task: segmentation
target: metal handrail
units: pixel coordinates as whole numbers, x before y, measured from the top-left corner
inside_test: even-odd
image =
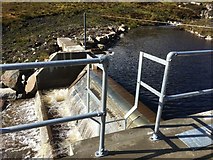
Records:
[[[106,111],[107,89],[108,66],[109,63],[108,56],[101,56],[100,58],[96,58],[98,57],[88,59],[88,58],[84,59],[66,60],[62,60],[43,62],[32,62],[26,63],[4,64],[0,64],[0,70],[4,71],[9,70],[22,69],[43,68],[51,67],[68,66],[84,65],[88,65],[88,69],[90,64],[95,64],[95,63],[99,65],[103,72],[102,79],[102,91],[100,103],[102,107],[100,112],[89,112],[88,108],[88,113],[80,115],[65,117],[42,121],[34,123],[23,124],[9,127],[1,128],[0,129],[0,133],[2,134],[15,132],[28,129],[36,128],[44,126],[56,124],[61,123],[89,118],[97,117],[101,117],[100,126],[100,134],[99,148],[97,152],[95,152],[96,157],[101,157],[107,155],[108,152],[105,149],[104,142],[105,144],[105,133]],[[90,92],[89,88],[87,85],[87,93],[89,94]],[[89,80],[87,84],[88,85],[91,85],[90,84]],[[91,77],[87,77],[88,80]]]
[[[127,121],[128,117],[138,108],[138,103],[140,90],[140,86],[142,86],[154,94],[159,97],[158,109],[156,119],[154,132],[152,136],[152,140],[158,140],[159,138],[158,134],[159,132],[161,116],[165,101],[170,101],[176,99],[184,98],[189,97],[201,95],[213,93],[213,89],[207,89],[198,91],[194,91],[190,92],[177,94],[173,95],[166,95],[166,88],[168,77],[170,66],[173,58],[177,56],[193,56],[200,55],[213,54],[213,50],[199,50],[197,51],[189,51],[171,52],[167,54],[166,60],[157,57],[149,54],[148,53],[140,52],[139,59],[138,73],[136,90],[134,106],[126,113],[125,117],[125,121]],[[161,64],[165,66],[162,84],[160,92],[155,89],[142,81],[141,80],[143,58],[146,58],[155,62]]]

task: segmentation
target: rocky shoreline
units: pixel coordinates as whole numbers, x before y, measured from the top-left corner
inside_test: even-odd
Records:
[[[197,31],[192,29],[191,30],[187,29],[184,30],[186,31],[197,36],[198,37],[204,39],[208,41],[212,41],[213,39],[213,37],[209,35],[205,35],[201,34]]]

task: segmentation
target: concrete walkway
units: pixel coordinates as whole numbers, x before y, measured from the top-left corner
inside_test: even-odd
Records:
[[[212,119],[212,111],[208,111],[200,114],[193,115],[187,118],[180,118],[162,122],[161,127],[161,134],[162,140],[156,141],[154,142],[149,139],[152,134],[154,125],[144,126],[107,135],[106,134],[105,145],[106,149],[109,151],[109,155],[102,158],[113,159],[111,158],[131,159],[135,159],[142,158],[140,159],[165,158],[169,159],[178,158],[182,159],[188,158],[192,159],[196,158],[201,159],[209,159],[213,158],[213,145],[193,150],[186,145],[181,141],[175,135],[183,132],[189,130],[204,126],[211,123]],[[94,153],[98,148],[99,142],[99,138],[97,137],[95,138],[89,139],[82,141],[77,142],[72,145],[74,156],[68,158],[95,158]]]

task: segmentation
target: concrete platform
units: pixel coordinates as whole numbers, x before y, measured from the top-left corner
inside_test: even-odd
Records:
[[[132,159],[139,159],[166,158],[171,159],[176,158],[183,159],[187,158],[194,159],[213,159],[213,145],[202,148],[195,150],[189,148],[181,141],[175,135],[183,132],[189,130],[204,126],[211,123],[213,116],[211,111],[206,112],[190,116],[186,118],[180,118],[162,122],[161,125],[161,134],[162,140],[156,141],[154,142],[149,139],[153,131],[154,125],[148,125],[137,128],[127,130],[119,132],[106,135],[105,144],[106,149],[109,151],[109,155],[102,158],[113,159],[111,158]],[[97,151],[99,143],[99,137],[94,138],[81,141],[77,142],[72,145],[74,156],[66,158],[95,158],[94,154],[96,150]]]

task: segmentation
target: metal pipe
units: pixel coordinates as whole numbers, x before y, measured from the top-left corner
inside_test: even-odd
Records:
[[[159,92],[155,89],[147,84],[141,81],[141,86],[142,86],[157,96],[160,97],[160,92]]]
[[[167,58],[166,61],[168,62],[166,66],[165,67],[164,73],[163,80],[161,88],[161,92],[160,94],[158,108],[156,120],[155,125],[154,132],[151,138],[153,139],[151,140],[155,140],[154,141],[159,139],[158,135],[160,123],[162,112],[164,105],[164,100],[166,92],[166,87],[168,78],[170,63],[171,62],[170,55],[168,56],[167,54]]]
[[[87,118],[97,117],[105,115],[105,113],[101,112],[92,112],[94,113],[90,113],[81,115],[66,117],[62,118],[52,119],[44,121],[33,123],[25,124],[14,126],[4,128],[0,128],[0,133],[4,134],[5,133],[10,133],[18,131],[30,129],[35,128],[41,127],[49,125],[53,125],[55,124],[67,122],[72,121],[79,120]]]
[[[87,41],[86,38],[87,38],[86,33],[87,28],[86,23],[86,12],[84,12],[84,45],[85,51],[87,49],[86,42]]]
[[[167,63],[167,61],[163,59],[157,57],[146,53],[144,53],[144,57],[153,61],[159,63],[163,65],[166,65]]]
[[[88,90],[89,96],[92,96],[89,98],[91,98],[99,105],[101,105],[101,102],[95,94],[89,89]]]
[[[53,67],[68,66],[75,65],[85,65],[95,63],[102,63],[105,58],[106,57],[100,57],[102,58],[85,59],[66,60],[51,61],[47,62],[37,62],[21,63],[5,64],[0,64],[0,69],[3,71],[7,70],[24,69],[42,68]]]
[[[139,94],[141,82],[141,76],[142,68],[142,64],[143,60],[144,52],[140,52],[139,59],[138,68],[137,83],[136,89],[135,100],[133,108],[132,108],[126,113],[124,117],[125,119],[125,129],[127,126],[127,118],[137,109],[139,100]]]
[[[105,60],[103,64],[102,86],[102,97],[101,101],[102,105],[102,112],[104,113],[101,117],[101,121],[100,138],[99,149],[100,150],[96,151],[95,156],[98,157],[102,157],[107,155],[109,151],[105,150],[104,142],[105,144],[105,133],[106,117],[106,112],[107,114],[106,110],[107,96],[107,90],[108,86],[107,82],[108,72],[108,68],[109,62],[108,58],[106,59]]]
[[[87,67],[87,113],[91,112],[90,111],[90,96],[89,92],[90,88],[90,64],[88,64]]]
[[[186,55],[190,56],[193,55],[200,55],[213,54],[213,50],[198,50],[196,51],[180,51],[176,52],[177,56],[181,56]]]
[[[207,90],[203,90],[191,92],[184,93],[173,95],[166,96],[165,99],[167,101],[173,100],[177,99],[190,97],[195,96],[203,95],[211,93],[213,93],[213,89],[205,89]]]

